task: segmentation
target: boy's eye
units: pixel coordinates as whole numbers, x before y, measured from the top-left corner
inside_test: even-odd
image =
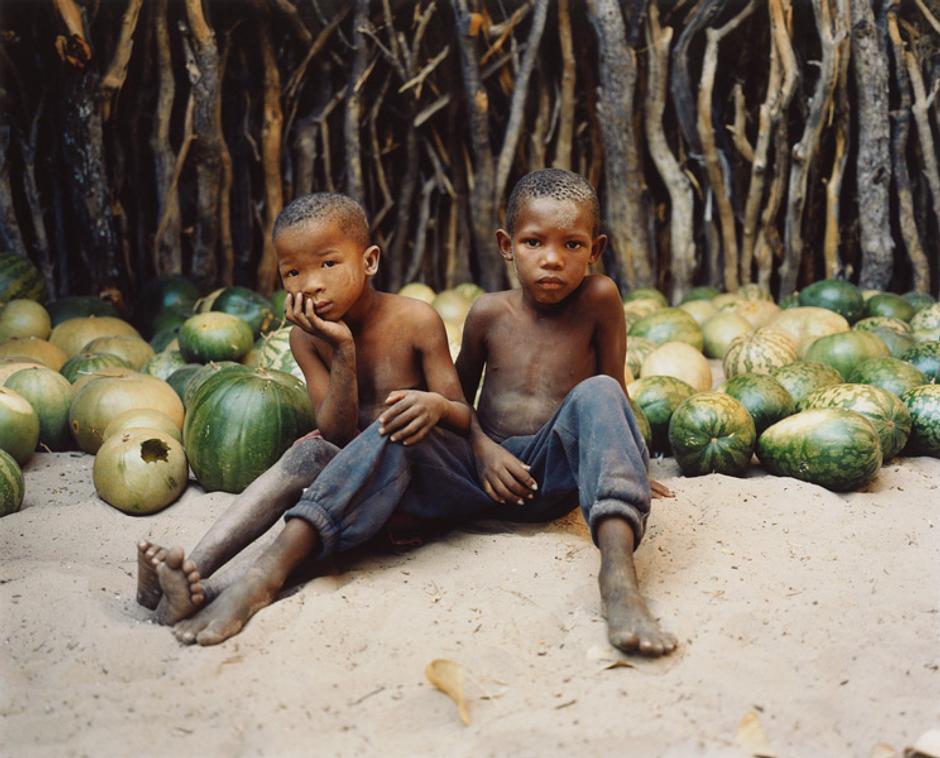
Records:
[[[538,239],[528,239],[522,240],[522,244],[528,247],[536,247],[540,244]]]
[[[296,269],[292,269],[285,273],[284,276],[285,278],[294,277],[292,276],[297,276],[299,273]]]
[[[566,246],[570,249],[577,249],[583,246],[582,242],[575,240],[571,240],[566,243]]]
[[[323,261],[322,266],[325,268],[331,268],[336,265],[336,262],[331,260],[325,260],[327,261]]]

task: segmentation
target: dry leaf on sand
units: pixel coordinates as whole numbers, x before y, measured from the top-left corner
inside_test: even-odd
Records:
[[[617,668],[636,668],[633,663],[619,656],[618,652],[607,646],[593,645],[587,652],[587,657],[590,662],[599,664],[599,671],[604,671]]]
[[[940,729],[931,729],[926,732],[915,742],[914,746],[906,749],[904,755],[908,758],[919,758],[922,756],[925,758],[940,758]]]
[[[770,746],[769,741],[756,713],[752,711],[745,714],[737,728],[736,739],[739,745],[752,755],[758,758],[777,758],[776,754]]]
[[[432,685],[450,697],[457,704],[459,717],[465,725],[470,725],[470,720],[467,701],[464,688],[464,670],[458,663],[448,659],[435,659],[427,666],[425,671],[427,678]]]

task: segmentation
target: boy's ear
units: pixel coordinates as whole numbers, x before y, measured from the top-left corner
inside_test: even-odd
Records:
[[[363,256],[365,267],[365,273],[370,276],[377,274],[380,255],[380,248],[376,245],[372,245],[363,252]]]
[[[498,229],[496,233],[497,242],[500,254],[503,259],[507,261],[513,261],[512,242],[511,236],[504,229]]]
[[[602,234],[595,237],[592,244],[591,254],[589,260],[591,264],[596,263],[600,258],[606,247],[608,239],[606,235]]]

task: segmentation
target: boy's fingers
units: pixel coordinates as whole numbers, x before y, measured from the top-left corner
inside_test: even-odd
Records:
[[[403,408],[393,414],[381,424],[386,433],[390,433],[397,432],[400,439],[401,430],[418,416],[419,411],[413,408]]]
[[[406,392],[401,390],[396,390],[391,392],[390,392],[386,398],[385,403],[386,405],[390,405],[395,403],[401,400],[406,396]]]
[[[511,471],[504,469],[500,474],[500,480],[508,495],[511,502],[518,504],[526,499],[530,492],[526,486],[520,482],[516,480]]]
[[[493,488],[490,483],[488,479],[484,479],[483,484],[483,488],[485,493],[493,500],[497,502],[503,502],[503,500],[498,496]]]
[[[429,424],[420,427],[417,432],[403,439],[402,443],[407,446],[416,444],[425,438],[430,432],[433,427]],[[403,436],[406,432],[402,432]]]
[[[391,437],[392,441],[406,441],[411,437],[429,426],[424,418],[419,417],[413,419],[405,426],[396,431]]]
[[[529,467],[522,463],[518,459],[514,459],[507,464],[507,468],[517,481],[523,484],[527,491],[525,495],[530,495],[537,490],[537,482],[529,472]]]

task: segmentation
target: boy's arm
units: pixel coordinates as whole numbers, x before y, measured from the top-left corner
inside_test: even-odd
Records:
[[[325,439],[341,447],[354,438],[358,432],[358,393],[355,346],[347,326],[341,322],[323,322],[309,309],[312,316],[295,311],[288,302],[286,309],[288,320],[295,324],[290,335],[290,347],[293,355],[305,377],[308,391],[315,413],[318,428]],[[317,329],[317,322],[321,324],[329,323],[330,334],[335,344],[331,343],[332,359],[329,369],[319,354],[312,332]]]
[[[427,391],[413,390],[400,390],[390,393],[385,402],[390,407],[379,417],[381,434],[391,434],[391,440],[408,445],[421,441],[437,424],[465,436],[470,429],[470,409],[464,398],[454,365],[451,359],[443,323],[436,311],[424,304],[409,304],[409,318],[414,319],[415,348],[418,353]]]
[[[607,375],[615,379],[626,392],[624,381],[625,373],[627,336],[622,304],[618,289],[612,280],[605,276],[598,276],[591,279],[591,311],[597,318],[594,337],[597,360],[597,374]]]

